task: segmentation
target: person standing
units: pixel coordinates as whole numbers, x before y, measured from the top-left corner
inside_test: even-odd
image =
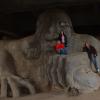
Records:
[[[55,49],[58,54],[66,54],[66,52],[64,50],[65,46],[64,48],[64,44],[59,41],[58,40],[55,46]]]
[[[96,59],[97,55],[97,52],[94,46],[91,45],[87,42],[86,41],[83,48],[83,52],[87,52],[89,59],[90,59],[90,63],[93,63],[96,69],[97,74],[100,70],[97,63]]]
[[[59,35],[58,40],[62,43],[64,44],[64,49],[63,49],[65,54],[68,54],[68,50],[67,43],[67,37],[62,30],[61,33]]]
[[[62,41],[60,42],[63,43],[66,48],[67,46],[67,38],[63,31],[61,31],[61,33],[59,35],[58,40]]]

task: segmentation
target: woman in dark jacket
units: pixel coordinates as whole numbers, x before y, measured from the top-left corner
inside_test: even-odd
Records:
[[[97,54],[97,52],[95,48],[96,47],[94,47],[87,42],[85,42],[85,44],[83,48],[83,52],[87,52],[89,58],[91,63],[93,63],[96,69],[96,72],[99,72],[99,68],[97,64],[96,58]]]

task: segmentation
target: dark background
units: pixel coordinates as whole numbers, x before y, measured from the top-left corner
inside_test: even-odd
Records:
[[[64,9],[66,12],[71,18],[72,22],[75,32],[82,34],[88,34],[96,36],[99,36],[100,34],[100,2],[95,0],[4,0],[0,1],[0,36],[6,35],[15,37],[17,36],[21,37],[29,35],[34,33],[36,28],[36,22],[39,15],[43,12],[48,9],[55,8],[57,8]]]

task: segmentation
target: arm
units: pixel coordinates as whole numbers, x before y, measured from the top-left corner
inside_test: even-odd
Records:
[[[94,54],[96,57],[97,55],[97,51],[93,46]]]
[[[64,33],[65,41],[65,47],[67,47],[67,37]]]

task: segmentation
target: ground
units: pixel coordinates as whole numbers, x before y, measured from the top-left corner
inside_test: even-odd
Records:
[[[33,96],[28,96],[19,98],[9,99],[3,99],[5,98],[1,99],[0,100],[33,100],[34,97],[34,100],[100,100],[100,90],[98,91],[96,91],[92,93],[88,94],[86,94],[78,96],[71,96],[71,97],[66,95],[66,94],[60,92],[60,96],[59,93],[51,92],[53,93],[45,93],[37,94]]]

